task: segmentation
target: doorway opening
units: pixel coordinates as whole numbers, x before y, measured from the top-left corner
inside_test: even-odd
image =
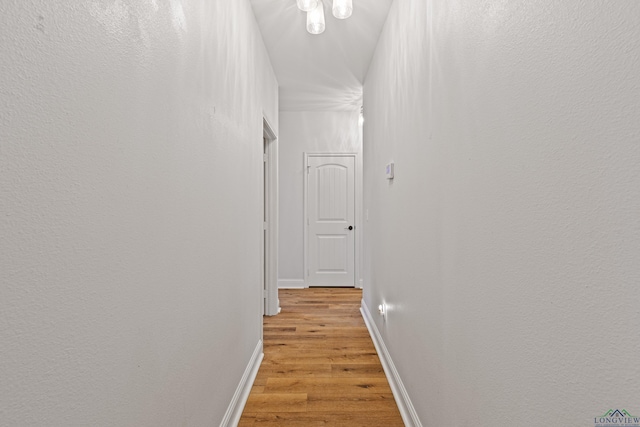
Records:
[[[277,279],[278,253],[278,154],[277,137],[267,119],[263,117],[263,226],[261,255],[263,294],[263,314],[269,316],[277,315],[280,309],[278,295]]]

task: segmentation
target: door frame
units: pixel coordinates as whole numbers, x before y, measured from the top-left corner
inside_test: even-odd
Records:
[[[362,220],[361,216],[362,208],[362,170],[360,154],[356,152],[303,152],[303,166],[304,164],[303,175],[304,179],[303,188],[303,219],[304,229],[303,254],[304,266],[303,264],[304,287],[309,289],[309,251],[308,247],[309,241],[308,189],[309,161],[310,157],[354,157],[354,175],[355,179],[354,186],[354,209],[355,225],[354,245],[355,249],[354,260],[354,288],[362,288],[361,271],[361,253],[362,231]]]
[[[264,201],[268,222],[263,224],[263,236],[267,235],[267,245],[262,241],[262,247],[266,249],[262,256],[264,264],[263,273],[263,286],[262,295],[264,302],[263,307],[264,315],[271,316],[276,315],[280,311],[277,280],[278,270],[278,138],[267,118],[263,115],[263,144],[266,144],[266,155],[264,161],[266,161],[267,182],[266,191],[268,195],[268,200]],[[265,187],[265,183],[263,183],[263,190]]]

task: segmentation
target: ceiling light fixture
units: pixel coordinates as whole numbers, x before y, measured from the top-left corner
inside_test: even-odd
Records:
[[[323,0],[296,0],[298,8],[302,11],[307,12],[307,21],[306,26],[309,33],[317,35],[323,33],[325,29],[325,21]],[[332,11],[333,15],[338,19],[344,19],[348,18],[352,15],[353,7],[353,0],[333,0]]]
[[[309,33],[317,35],[322,33],[325,29],[325,22],[323,1],[319,0],[316,8],[312,10],[307,12],[307,22],[306,26]]]
[[[316,8],[318,4],[322,0],[297,0],[297,5],[300,10],[306,12],[308,12]]]
[[[350,17],[353,11],[352,0],[333,0],[332,12],[334,16],[339,19],[345,19]]]

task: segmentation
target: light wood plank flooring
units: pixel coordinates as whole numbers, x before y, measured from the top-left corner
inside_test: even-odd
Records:
[[[373,427],[378,426],[391,427],[404,425],[376,352],[359,310],[362,292],[356,289],[341,289],[314,288],[297,290],[280,290],[279,295],[282,311],[278,316],[264,318],[264,358],[238,426],[292,426],[309,427],[314,426]]]

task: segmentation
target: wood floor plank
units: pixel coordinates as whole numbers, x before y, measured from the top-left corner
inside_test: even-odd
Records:
[[[330,377],[334,376],[333,367],[331,364],[325,363],[327,364],[263,364],[260,368],[260,375],[265,381],[264,386],[269,378],[288,377],[303,378]]]
[[[255,417],[255,414],[244,413],[242,417],[238,424],[238,427],[251,427],[255,425],[256,415]]]
[[[359,310],[362,294],[360,290],[313,288],[309,289],[281,290],[279,295],[282,311],[278,316],[264,317],[264,357],[239,424],[243,426],[258,426],[301,427],[324,426],[349,427],[403,426],[402,420],[378,357]]]
[[[265,393],[281,393],[285,392],[302,393],[302,392],[350,396],[357,394],[372,393],[391,392],[386,378],[357,378],[341,377],[339,378],[269,378],[265,387]]]
[[[252,392],[247,401],[244,411],[248,413],[291,412],[306,412],[307,406],[307,393],[254,393]]]
[[[279,354],[270,356],[268,363],[289,364],[303,364],[307,363],[312,364],[321,364],[325,363],[336,364],[346,364],[381,363],[376,353],[350,354],[336,354],[328,353],[324,354],[295,356],[291,356]]]
[[[337,399],[324,396],[320,396],[308,395],[307,412],[314,412],[373,412],[390,415],[396,413],[397,409],[395,401],[391,392],[386,393],[377,393],[347,398],[341,397]]]
[[[331,364],[331,377],[356,377],[360,378],[365,377],[371,378],[376,377],[382,377],[386,378],[384,371],[380,363],[373,363],[369,364]]]
[[[404,425],[400,417],[392,415],[385,415],[374,412],[369,414],[364,413],[342,412],[337,412],[331,411],[329,412],[287,413],[257,414],[253,425],[257,426],[274,427],[303,427],[322,426],[345,427],[400,427]]]
[[[368,354],[372,354],[376,352],[373,345],[365,343],[355,348],[353,343],[346,342],[334,342],[330,344],[323,344],[321,340],[320,342],[307,342],[298,344],[294,343],[283,342],[276,345],[265,346],[264,349],[272,355],[276,356],[280,354],[295,352],[301,352],[308,353],[312,352],[316,353],[333,354],[333,355],[338,354],[344,355],[351,354],[357,354],[361,352],[365,352]]]

